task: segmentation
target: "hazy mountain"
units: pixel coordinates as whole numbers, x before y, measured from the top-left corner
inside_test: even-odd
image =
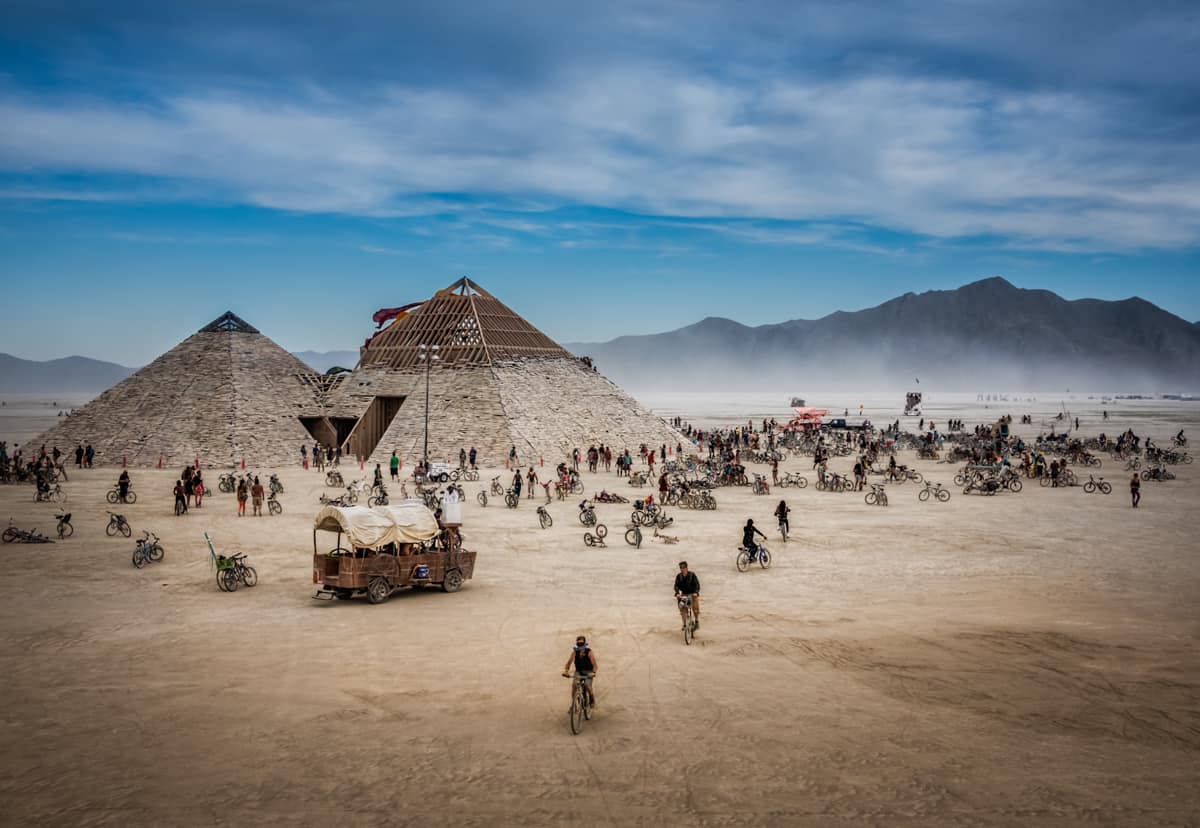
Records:
[[[625,387],[688,390],[778,388],[796,392],[852,387],[908,388],[918,376],[923,386],[967,390],[1050,390],[1059,389],[1200,390],[1200,328],[1137,297],[1115,302],[1089,299],[1068,301],[1049,291],[1020,289],[1001,278],[990,278],[948,291],[911,292],[872,308],[855,312],[837,312],[822,318],[751,327],[723,318],[708,318],[690,326],[662,334],[623,337],[604,343],[566,345],[575,354],[591,356],[602,372]]]
[[[83,392],[102,391],[131,375],[136,369],[79,356],[74,356],[46,361],[25,360],[8,354],[0,353],[0,393]]]
[[[357,350],[339,350],[324,352],[309,351],[293,352],[295,356],[318,373],[323,373],[332,367],[341,367],[353,369],[358,364],[359,354]]]

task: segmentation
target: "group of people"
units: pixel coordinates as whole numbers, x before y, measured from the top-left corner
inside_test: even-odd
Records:
[[[190,507],[194,504],[195,508],[201,508],[206,489],[201,469],[190,466],[185,466],[173,489],[175,501],[175,514],[180,515],[187,513]]]

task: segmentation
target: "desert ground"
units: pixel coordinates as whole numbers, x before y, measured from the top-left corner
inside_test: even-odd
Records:
[[[0,821],[14,825],[576,824],[1001,825],[1196,825],[1200,820],[1200,569],[1199,466],[1175,466],[1178,481],[1144,484],[1142,508],[1129,508],[1128,473],[1108,460],[1098,472],[1116,485],[1112,496],[1027,485],[1022,493],[919,503],[916,484],[890,485],[888,508],[867,507],[861,495],[785,489],[757,498],[746,488],[716,490],[716,512],[673,510],[675,545],[648,538],[639,551],[621,541],[629,507],[599,504],[599,519],[612,530],[607,548],[585,548],[575,500],[550,503],[554,527],[539,530],[533,501],[479,508],[473,496],[501,467],[466,485],[465,546],[480,553],[474,577],[460,593],[405,592],[382,605],[312,599],[313,522],[323,477],[296,467],[277,469],[286,485],[282,517],[236,517],[233,495],[215,493],[183,518],[172,515],[173,471],[132,469],[138,504],[121,508],[134,528],[161,536],[166,560],[137,571],[130,563],[133,541],[103,533],[115,469],[68,470],[75,536],[51,545],[4,545],[8,591],[0,607],[0,675],[4,676]],[[567,729],[568,684],[559,674],[577,632],[587,634],[599,658],[597,714],[576,737]],[[1200,438],[1200,406],[1164,408],[1146,402],[1102,425],[1089,413],[1085,433],[1130,426],[1164,444],[1181,427]],[[702,624],[696,644],[685,646],[670,591],[678,560],[688,559],[703,584]],[[227,595],[216,588],[204,532],[220,552],[245,551],[260,573],[260,585]],[[0,486],[0,520],[53,533],[54,505],[34,504],[31,487]],[[733,555],[747,516],[768,532],[772,568],[736,572]],[[645,493],[612,475],[583,473],[589,496],[603,487],[630,497]],[[770,515],[781,496],[793,507],[792,539],[781,543]],[[955,466],[900,457],[931,480],[950,484]],[[968,426],[1026,406],[962,406]],[[792,458],[781,467],[814,477],[808,458]]]

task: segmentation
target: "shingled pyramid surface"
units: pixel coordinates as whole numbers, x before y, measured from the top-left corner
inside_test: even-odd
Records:
[[[515,445],[520,465],[562,459],[572,448],[602,443],[618,450],[628,447],[635,452],[640,444],[675,446],[683,437],[585,362],[575,357],[472,280],[462,278],[423,302],[405,306],[390,323],[363,346],[359,366],[329,398],[326,415],[344,421],[360,418],[345,444],[347,453],[385,464],[393,450],[412,463],[421,457],[424,445],[426,366],[421,355],[437,354],[429,370],[429,452],[431,459],[456,458],[460,447],[477,447],[486,463],[501,464]]]
[[[29,442],[33,445],[56,445],[69,454],[78,443],[95,447],[97,465],[156,465],[160,458],[167,467],[182,466],[199,458],[203,466],[225,467],[240,464],[244,456],[247,465],[264,468],[297,456],[300,444],[312,441],[297,417],[315,408],[312,387],[301,379],[313,373],[310,368],[236,315],[229,311],[82,408],[77,410],[48,432]]]

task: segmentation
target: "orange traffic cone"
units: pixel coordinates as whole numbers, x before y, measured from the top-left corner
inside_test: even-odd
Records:
[[[122,461],[122,465],[124,469],[127,465],[126,456],[124,455],[123,454]]]
[[[244,455],[241,460],[241,469],[245,471],[246,465]]]

